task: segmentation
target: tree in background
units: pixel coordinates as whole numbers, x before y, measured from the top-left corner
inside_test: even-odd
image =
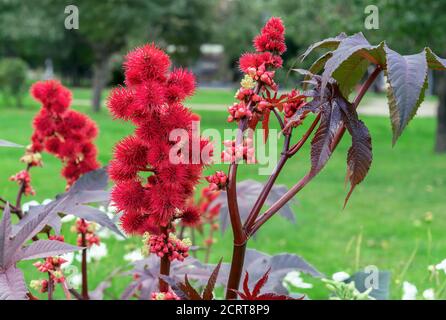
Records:
[[[183,0],[167,1],[157,0],[153,1],[137,0],[115,0],[96,2],[85,0],[69,1],[69,4],[76,5],[79,9],[79,29],[73,31],[79,33],[82,40],[88,44],[93,53],[93,72],[92,83],[93,93],[92,104],[94,111],[99,111],[101,103],[101,94],[106,84],[110,73],[109,66],[111,56],[136,43],[149,40],[160,42],[166,46],[171,45],[182,49],[173,57],[177,57],[183,61],[191,61],[197,54],[200,45],[203,41],[206,28],[208,24],[206,18],[209,11],[209,2],[204,0],[197,0],[187,1]]]
[[[85,75],[91,68],[93,94],[92,103],[94,111],[100,110],[102,90],[108,82],[110,59],[116,53],[122,54],[126,49],[147,41],[155,41],[163,47],[173,45],[177,50],[172,53],[174,60],[184,64],[190,64],[198,55],[200,46],[208,37],[214,2],[203,0],[175,0],[171,1],[155,0],[125,0],[91,1],[85,0],[61,1],[41,0],[38,5],[32,0],[16,1],[0,0],[0,55],[22,57],[33,67],[40,67],[47,58],[54,60],[58,70],[70,75],[74,84],[80,84],[79,76]],[[63,23],[68,16],[64,11],[67,5],[75,5],[79,10],[79,29],[66,30]]]
[[[5,58],[0,60],[0,90],[3,94],[4,99],[11,97],[15,98],[15,103],[17,107],[22,107],[22,98],[25,91],[28,67],[25,61],[19,58]]]

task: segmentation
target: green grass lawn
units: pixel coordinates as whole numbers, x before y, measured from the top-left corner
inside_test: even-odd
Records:
[[[264,226],[256,240],[250,241],[249,246],[272,254],[289,252],[301,255],[327,276],[338,271],[353,272],[368,265],[375,265],[382,270],[390,270],[392,274],[391,296],[395,299],[401,298],[401,281],[406,280],[416,284],[420,291],[436,285],[429,280],[428,265],[437,263],[446,258],[446,241],[444,232],[446,228],[446,157],[433,154],[435,120],[430,118],[414,119],[395,147],[391,148],[391,132],[388,119],[377,117],[362,117],[372,133],[374,150],[374,161],[368,177],[354,192],[346,209],[341,210],[347,190],[343,187],[346,168],[346,155],[350,140],[345,138],[322,173],[298,195],[293,208],[296,214],[297,224],[293,225],[279,217],[275,217]],[[36,109],[30,104],[22,110],[0,107],[0,138],[27,145],[32,130],[30,125]],[[132,125],[118,121],[113,121],[105,109],[100,114],[91,114],[85,106],[77,109],[88,112],[98,124],[101,132],[97,140],[101,162],[105,164],[109,161],[114,143],[132,131]],[[39,201],[53,197],[64,190],[64,180],[59,176],[60,163],[50,155],[44,154],[44,167],[32,170],[33,185],[37,192],[36,198],[27,197],[24,201],[35,199]],[[140,240],[135,238],[122,242],[107,240],[109,255],[98,263],[92,263],[88,269],[92,288],[116,268],[126,266],[123,255],[140,244]],[[1,148],[0,195],[13,200],[18,189],[14,183],[7,178],[24,167],[18,160],[24,150],[9,148]],[[289,162],[278,182],[290,187],[304,175],[309,165],[309,149],[305,147],[300,154]],[[199,111],[202,118],[202,129],[214,128],[220,131],[234,126],[225,122],[226,112]],[[216,261],[222,256],[226,262],[230,260],[231,246],[231,233],[218,238],[211,260]],[[194,98],[196,103],[230,103],[229,92],[214,93],[209,91]],[[327,292],[321,282],[305,277],[315,285],[313,289],[300,290],[314,299],[327,297]],[[114,287],[108,290],[109,297],[117,297],[130,278],[113,278]],[[240,169],[240,180],[256,178],[258,168],[254,165],[242,165]],[[29,261],[21,264],[25,271],[27,282],[40,276]],[[433,214],[433,222],[429,224],[423,219],[428,211]],[[207,173],[217,169],[227,170],[225,166],[219,165],[209,169]],[[85,92],[75,90],[74,97],[78,100]],[[68,241],[75,243],[75,235],[68,235]],[[265,181],[267,176],[259,176],[259,180]],[[69,234],[69,226],[65,226],[65,234]],[[296,136],[303,132],[301,128]],[[414,253],[414,260],[409,259]],[[432,241],[428,240],[431,233]]]

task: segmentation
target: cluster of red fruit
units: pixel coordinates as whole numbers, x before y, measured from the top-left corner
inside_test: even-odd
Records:
[[[303,97],[300,94],[298,90],[294,89],[289,93],[287,95],[287,99],[285,103],[283,105],[283,111],[286,118],[289,118],[294,115],[297,110],[304,105],[305,105],[305,101]]]
[[[31,185],[31,178],[29,172],[26,170],[22,170],[8,179],[11,181],[15,181],[21,186],[23,186],[23,191],[25,195],[35,195],[35,191]]]
[[[96,225],[94,223],[90,223],[83,219],[78,219],[75,224],[72,228],[72,232],[74,232],[78,233],[77,244],[78,246],[82,246],[86,245],[89,249],[92,245],[99,245],[100,243],[100,239],[95,233],[96,229]],[[83,239],[85,236],[85,245]]]
[[[225,149],[222,153],[221,157],[222,161],[228,163],[237,162],[243,160],[247,163],[256,163],[255,154],[255,150],[253,144],[253,139],[249,138],[245,138],[242,144],[236,144],[236,140],[227,140],[223,142]]]
[[[71,92],[57,81],[52,80],[35,83],[31,88],[31,92],[34,98],[42,103],[42,108],[36,116],[33,122],[34,132],[32,136],[32,152],[40,152],[44,150],[56,156],[63,162],[64,166],[62,173],[63,177],[67,180],[67,186],[70,186],[83,174],[98,168],[99,164],[96,159],[97,151],[93,141],[98,134],[98,130],[95,123],[87,116],[79,112],[69,109],[71,102]]]
[[[180,300],[180,299],[174,292],[170,291],[166,292],[153,292],[151,296],[152,298],[152,300]]]
[[[33,265],[41,272],[50,274],[52,280],[56,283],[61,283],[65,281],[65,278],[63,273],[61,269],[62,264],[67,262],[66,260],[60,257],[47,257],[43,262],[39,261],[34,263]]]
[[[193,74],[183,69],[175,69],[169,73],[170,61],[168,55],[151,43],[131,52],[126,56],[124,65],[125,73],[125,87],[120,87],[113,90],[108,100],[108,106],[115,118],[132,121],[136,126],[134,134],[124,139],[115,146],[114,157],[110,164],[109,173],[116,184],[112,191],[112,200],[122,214],[121,219],[123,229],[127,233],[143,234],[147,232],[158,234],[161,227],[168,227],[172,221],[180,217],[182,211],[186,210],[188,199],[192,196],[195,186],[200,179],[203,167],[209,159],[192,159],[192,139],[199,139],[200,150],[209,145],[209,140],[194,135],[192,123],[199,120],[198,116],[182,105],[182,101],[193,94],[195,87],[195,80]],[[188,141],[175,151],[174,157],[182,160],[177,164],[170,159],[170,151],[181,142],[178,138],[170,139],[171,131],[178,129],[185,134]]]
[[[149,246],[149,252],[155,254],[161,258],[167,255],[170,261],[177,260],[182,261],[189,256],[189,248],[191,244],[187,239],[179,240],[173,233],[167,236],[163,233],[158,235],[148,235],[147,245]]]
[[[209,183],[209,190],[212,191],[225,190],[227,183],[228,178],[226,174],[222,171],[216,171],[213,175],[209,176],[206,177],[206,179]]]

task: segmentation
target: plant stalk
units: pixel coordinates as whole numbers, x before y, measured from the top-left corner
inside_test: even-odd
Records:
[[[166,253],[161,259],[160,264],[160,274],[162,275],[169,276],[170,272],[170,262],[169,257]],[[168,292],[169,288],[169,286],[164,280],[160,279],[159,280],[159,288],[160,292]],[[168,241],[169,234],[168,231],[168,227],[162,227],[161,230],[166,236],[166,241]]]
[[[232,300],[237,298],[236,290],[238,290],[239,285],[241,277],[246,249],[246,242],[241,245],[234,245],[230,272],[227,286],[226,297],[227,300]]]
[[[88,286],[87,259],[87,251],[86,247],[87,247],[86,237],[85,233],[81,233],[81,245],[86,248],[82,250],[82,262],[81,266],[82,270],[82,289],[81,294],[84,300],[89,300]]]

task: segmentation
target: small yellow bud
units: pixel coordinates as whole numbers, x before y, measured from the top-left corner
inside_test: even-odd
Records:
[[[241,81],[241,87],[243,87],[245,89],[250,89],[254,88],[256,84],[254,80],[248,75],[245,75],[243,79]]]

